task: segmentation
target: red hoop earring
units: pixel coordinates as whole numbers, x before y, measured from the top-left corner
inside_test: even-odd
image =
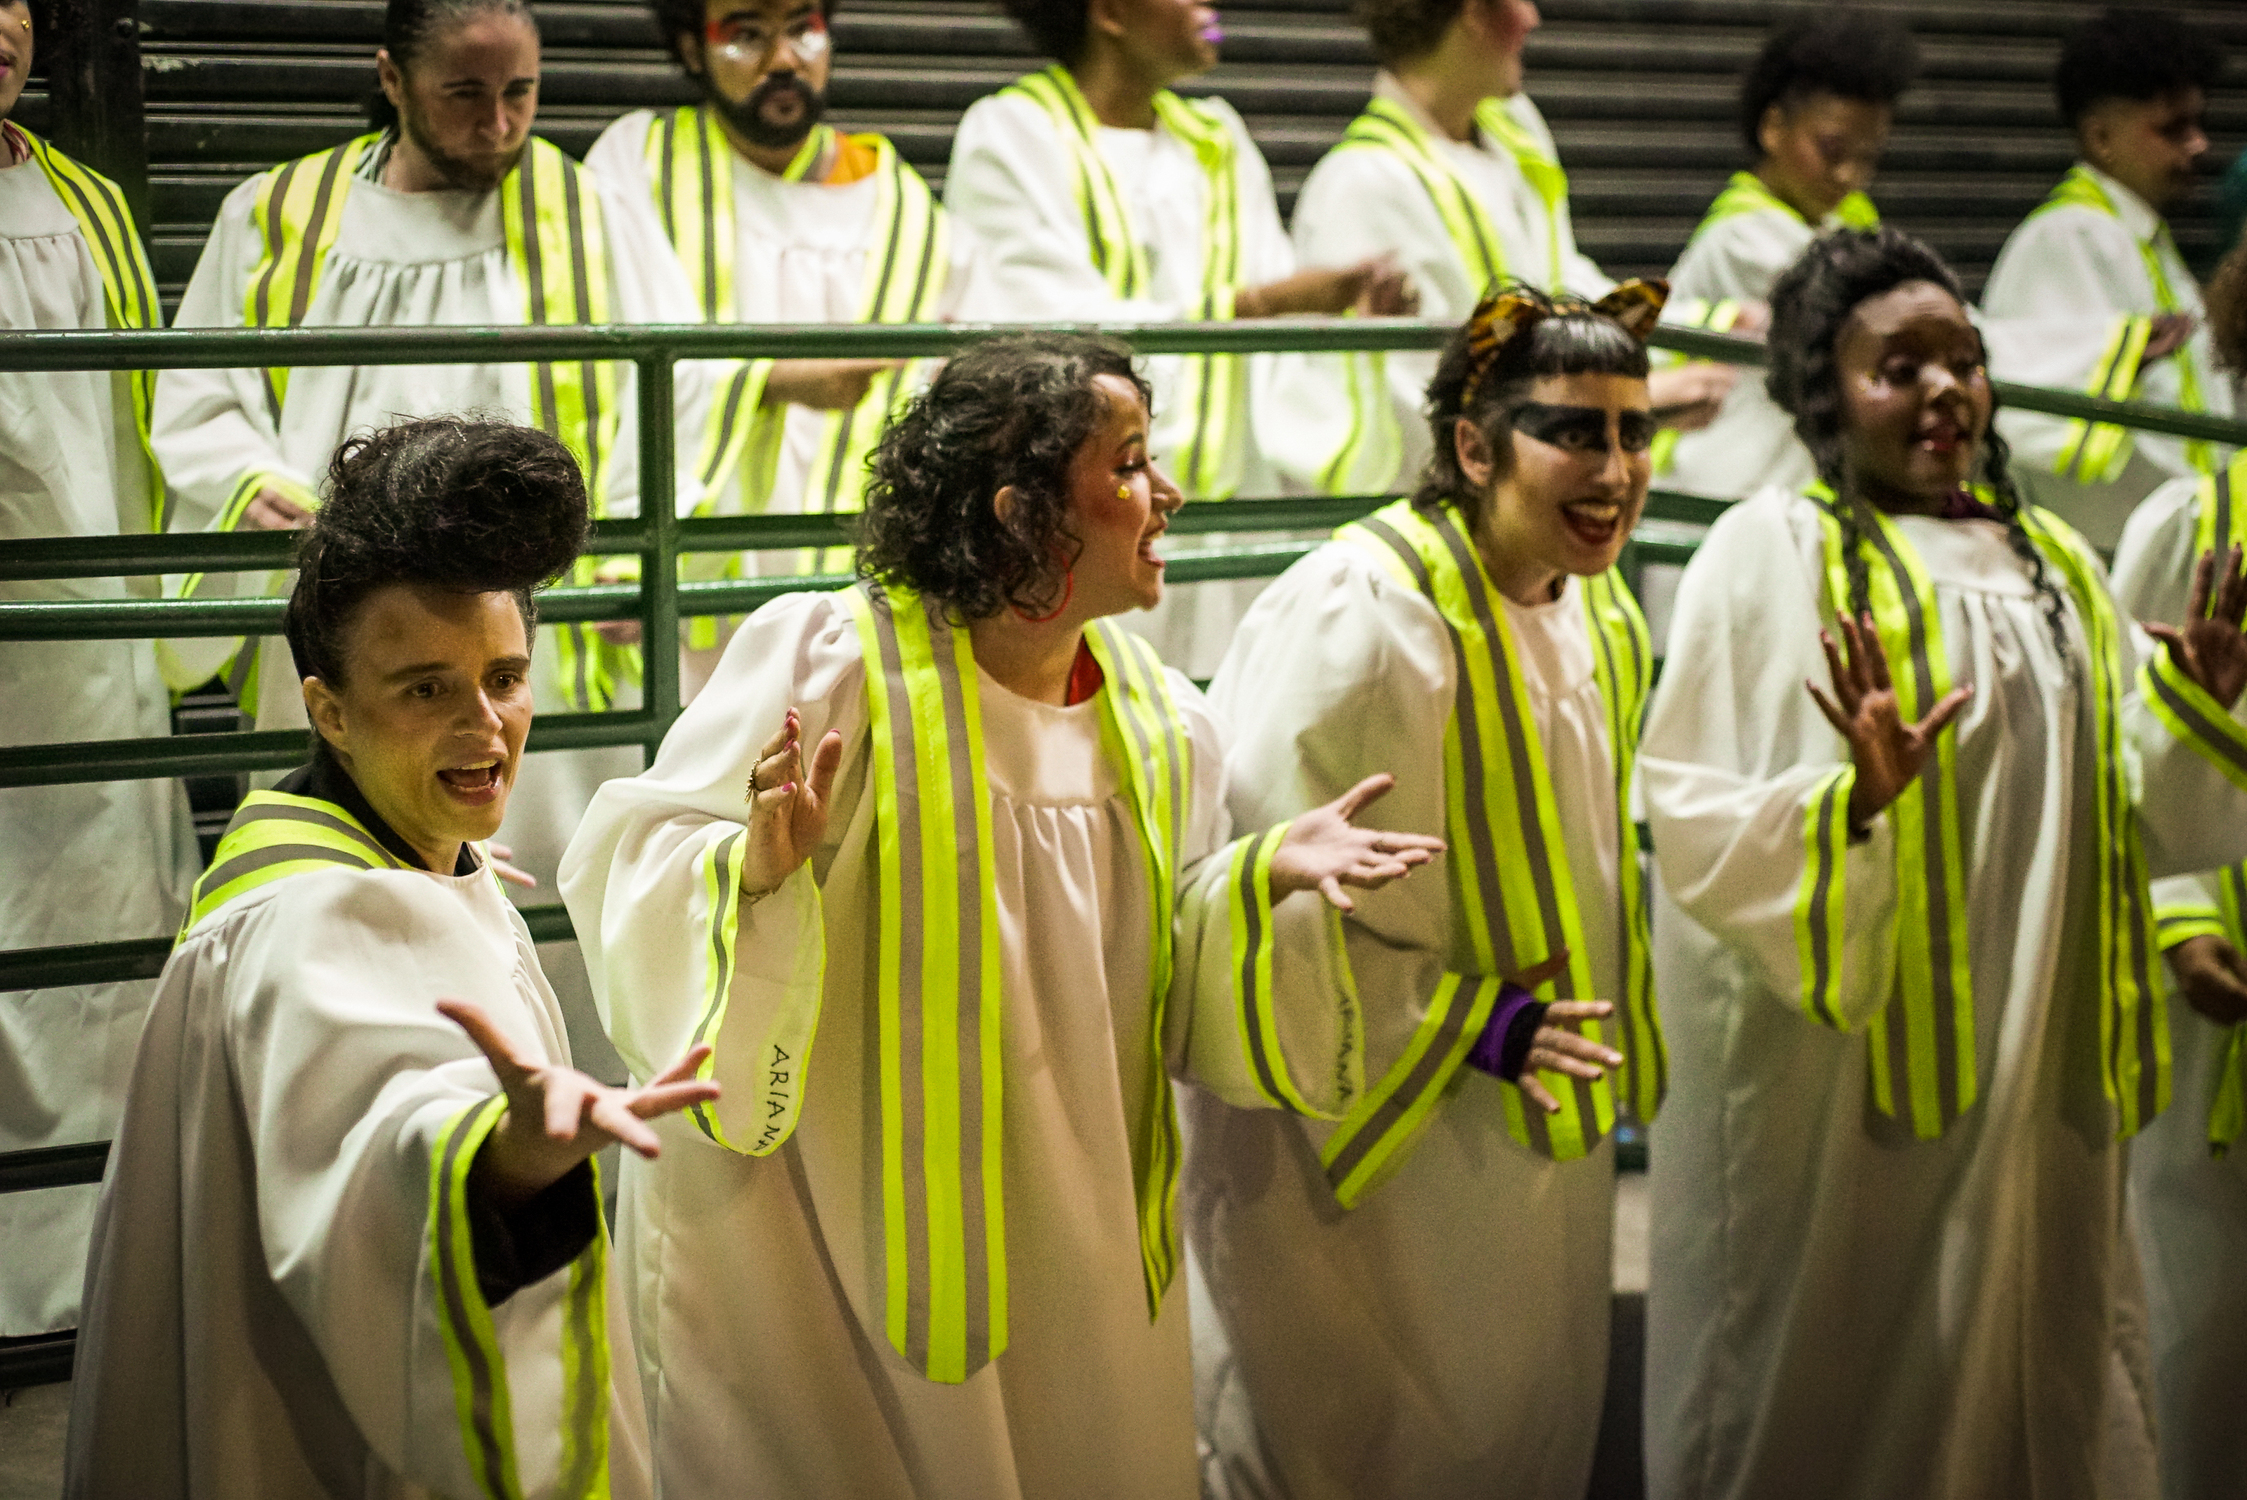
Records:
[[[1065,586],[1062,599],[1050,613],[1033,616],[1023,611],[1018,605],[1010,606],[1015,614],[1026,623],[1035,624],[1049,623],[1058,618],[1068,606],[1073,595],[1073,563],[1065,570]]]

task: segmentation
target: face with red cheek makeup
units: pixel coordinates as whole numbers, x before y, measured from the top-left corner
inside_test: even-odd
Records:
[[[1147,455],[1149,413],[1138,391],[1127,380],[1104,374],[1094,382],[1104,402],[1101,418],[1070,461],[1068,528],[1080,546],[1073,568],[1073,609],[1087,619],[1155,606],[1162,597],[1164,564],[1154,550],[1171,516],[1185,502],[1179,489]]]

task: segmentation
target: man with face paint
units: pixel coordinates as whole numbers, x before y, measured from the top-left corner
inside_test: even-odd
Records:
[[[2222,53],[2213,36],[2164,11],[2112,9],[2083,24],[2064,45],[2054,82],[2060,113],[2076,137],[2079,159],[2046,200],[2008,237],[1982,295],[1995,374],[2006,379],[2226,416],[2233,411],[2233,391],[2214,363],[2201,292],[2163,217],[2193,190],[2199,159],[2207,153],[2206,95],[2223,71]],[[2170,478],[2212,474],[2230,452],[2212,445],[2015,410],[2000,418],[2030,499],[2059,511],[2100,547],[2113,547],[2133,506]]]
[[[879,133],[846,134],[825,123],[836,0],[654,0],[653,14],[675,59],[704,96],[692,107],[630,113],[609,126],[587,157],[595,171],[653,209],[696,297],[699,320],[726,323],[895,323],[1012,316],[973,271],[972,237],[956,233],[923,179]],[[752,361],[729,371],[693,452],[706,513],[831,513],[859,511],[868,457],[890,416],[925,382],[928,365],[875,360]],[[736,573],[845,566],[841,555],[709,555],[697,562]],[[696,687],[716,663],[719,621],[690,627],[689,687]]]
[[[644,201],[617,192],[532,132],[540,84],[540,34],[523,0],[389,0],[368,134],[253,177],[227,196],[175,318],[184,327],[392,327],[693,321],[692,301]],[[317,506],[316,478],[347,435],[409,416],[475,413],[536,425],[562,440],[582,466],[597,516],[635,515],[640,479],[633,366],[498,364],[163,371],[156,384],[153,443],[180,500],[172,530],[300,528]],[[529,875],[550,888],[564,843],[597,784],[638,768],[638,751],[613,747],[533,755],[515,791],[503,840]],[[587,624],[541,630],[539,698],[551,710],[630,706],[638,700],[638,649]],[[172,642],[174,687],[188,687],[222,670],[261,729],[304,727],[304,706],[280,642]],[[596,1069],[606,1059],[579,964],[564,956],[549,965]],[[684,465],[702,435],[707,383],[696,364],[678,367],[676,434]],[[276,580],[258,572],[187,577],[179,587],[197,597],[266,593]],[[692,475],[681,475],[681,505],[693,503]],[[592,580],[597,563],[578,563],[580,581]],[[626,562],[612,561],[605,576],[628,576]]]

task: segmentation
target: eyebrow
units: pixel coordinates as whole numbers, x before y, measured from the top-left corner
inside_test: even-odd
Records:
[[[430,661],[399,668],[385,675],[381,680],[386,683],[403,682],[414,678],[450,672],[455,670],[453,662]],[[517,654],[493,659],[485,665],[484,672],[502,668],[526,670],[531,660],[527,655]]]

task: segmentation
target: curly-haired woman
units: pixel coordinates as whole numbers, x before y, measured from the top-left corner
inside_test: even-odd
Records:
[[[2169,1047],[2157,986],[2150,876],[2205,868],[2247,854],[2247,737],[2225,713],[2247,682],[2239,556],[2203,561],[2188,624],[2149,641],[2117,609],[2088,544],[2014,492],[1978,334],[1952,272],[1926,246],[1888,229],[1821,238],[1774,289],[1770,390],[1817,463],[1821,481],[1798,494],[1772,489],[1728,512],[1688,569],[1640,764],[1666,901],[1656,907],[1656,950],[1674,1084],[1654,1137],[1647,1439],[1654,1496],[2137,1496],[2153,1477],[2132,1363],[2142,1364],[2141,1294],[2121,1230],[2126,1141],[2166,1102]]]
[[[854,589],[780,599],[748,621],[646,775],[604,788],[571,850],[563,877],[613,1038],[637,1075],[690,1038],[711,1042],[727,1101],[672,1132],[660,1169],[626,1177],[621,1234],[650,1383],[659,1484],[694,1496],[749,1482],[801,1497],[1193,1496],[1196,1466],[1185,1306],[1176,1296],[1174,1072],[1239,1102],[1280,1102],[1322,1113],[1345,1110],[1359,1083],[1361,1039],[1355,998],[1276,996],[1269,979],[1274,944],[1330,942],[1345,884],[1379,886],[1434,856],[1437,840],[1356,830],[1348,819],[1387,785],[1371,777],[1330,805],[1228,845],[1221,748],[1198,694],[1106,618],[1159,600],[1163,566],[1152,550],[1181,497],[1147,458],[1147,391],[1120,347],[1081,337],[989,342],[951,361],[878,449]]]

